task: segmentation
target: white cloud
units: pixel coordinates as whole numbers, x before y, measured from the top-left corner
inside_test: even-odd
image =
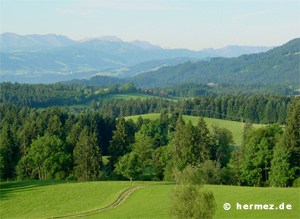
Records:
[[[141,0],[129,1],[123,1],[117,0],[113,1],[103,0],[100,0],[96,1],[85,1],[75,5],[82,7],[89,7],[108,8],[112,8],[124,10],[172,10],[179,9],[181,8],[177,7],[166,5],[157,4],[156,1],[145,1]]]
[[[233,20],[237,20],[245,18],[251,16],[259,15],[260,14],[264,14],[272,12],[272,10],[264,10],[266,11],[262,11],[251,13],[250,13],[239,15],[232,17],[230,18]]]

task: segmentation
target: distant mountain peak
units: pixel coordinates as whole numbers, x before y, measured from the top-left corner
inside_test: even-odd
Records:
[[[224,46],[226,47],[215,49],[211,48],[207,48],[200,50],[207,53],[213,56],[220,56],[229,58],[233,57],[237,57],[244,54],[249,54],[256,53],[265,52],[275,47],[257,46],[246,46],[230,45]]]
[[[60,47],[72,45],[77,43],[77,42],[70,39],[66,36],[53,34],[52,33],[43,35],[35,34],[19,35],[15,33],[11,33],[7,32],[6,33],[0,34],[0,46],[2,50],[3,51],[7,52],[14,51],[21,51],[40,50]]]
[[[161,47],[157,45],[153,45],[146,41],[135,40],[135,41],[126,42],[131,44],[137,46],[144,49],[162,49]]]
[[[113,42],[123,42],[122,40],[115,36],[103,36],[99,37],[88,37],[81,40],[80,41],[80,42],[84,42],[92,40],[99,40]]]

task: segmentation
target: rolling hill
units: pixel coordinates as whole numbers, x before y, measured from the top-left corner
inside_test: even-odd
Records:
[[[264,51],[269,48],[231,46],[219,49],[209,49],[198,51],[194,51],[186,49],[163,49],[159,46],[155,46],[145,41],[136,40],[129,42],[125,42],[115,36],[107,36],[92,38],[86,38],[80,41],[74,41],[65,36],[52,34],[42,35],[33,34],[24,36],[13,33],[4,33],[0,35],[1,81],[7,81],[24,83],[42,83],[45,81],[52,83],[65,80],[84,78],[89,78],[96,73],[104,75],[114,75],[120,77],[129,77],[138,73],[155,70],[165,65],[176,65],[189,60],[195,61],[205,59],[210,60],[208,57],[223,56],[237,56],[244,53]],[[129,71],[123,70],[129,68]]]
[[[297,38],[281,46],[263,53],[247,55],[243,55],[236,58],[212,58],[208,61],[187,62],[172,66],[163,66],[156,70],[142,73],[131,77],[127,77],[119,79],[111,79],[111,80],[119,81],[115,83],[124,83],[133,82],[136,87],[148,88],[159,87],[173,86],[177,84],[193,82],[194,83],[212,83],[217,84],[222,82],[246,84],[274,84],[299,85],[299,73],[300,39]],[[97,75],[91,78],[89,81],[85,80],[84,81],[76,80],[76,83],[95,84],[101,84],[109,78]]]
[[[163,67],[157,70],[137,75],[126,79],[127,81],[131,81],[138,87],[157,87],[170,86],[184,82],[205,83],[217,83],[224,82],[249,84],[260,83],[281,84],[285,83],[294,85],[299,84],[299,73],[300,39],[297,38],[279,47],[277,47],[267,52],[257,54],[243,55],[236,58],[211,58],[210,61],[200,61],[193,63],[189,62],[174,66]]]
[[[204,119],[207,124],[208,128],[210,128],[212,124],[216,124],[220,127],[226,128],[227,129],[232,132],[234,143],[235,141],[235,146],[241,146],[242,144],[243,126],[241,122],[237,122],[233,121],[210,118],[208,118],[204,117]],[[142,116],[142,118],[148,118],[152,120],[159,119],[160,115],[161,114],[155,113],[153,114],[148,114],[140,115],[125,117],[126,120],[130,118],[134,121],[136,122],[139,116]],[[196,126],[198,122],[200,117],[183,115],[183,118],[187,123],[189,119],[195,127]],[[254,129],[255,128],[259,128],[264,126],[266,125],[257,124],[253,124]]]

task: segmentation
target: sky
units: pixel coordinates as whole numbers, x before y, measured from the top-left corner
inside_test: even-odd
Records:
[[[11,32],[21,35],[34,34],[47,34],[51,33],[66,36],[73,40],[79,40],[87,37],[116,36],[124,41],[142,40],[166,48],[186,48],[192,50],[200,50],[204,48],[221,48],[228,45],[251,46],[279,46],[291,40],[300,36],[300,0],[294,0],[217,0],[96,0],[37,0],[33,1],[27,0],[0,0],[0,33]]]

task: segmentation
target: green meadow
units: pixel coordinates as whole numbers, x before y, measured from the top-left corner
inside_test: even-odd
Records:
[[[300,215],[299,210],[299,189],[295,188],[261,188],[229,186],[213,185],[207,185],[203,188],[213,191],[217,205],[217,209],[214,218],[299,218]],[[118,207],[83,217],[84,218],[104,218],[108,219],[127,218],[171,218],[168,214],[170,189],[175,185],[159,185],[157,186],[150,186],[145,188],[141,188],[135,191]],[[236,203],[243,204],[274,204],[274,210],[236,210]],[[281,203],[289,204],[292,206],[292,210],[276,210]],[[231,210],[224,210],[222,206],[226,203],[231,204]]]
[[[121,193],[130,187],[129,181],[95,181],[91,182],[43,181],[34,180],[28,181],[1,183],[1,218],[48,218],[71,215],[82,214],[109,206],[119,197]],[[217,204],[217,208],[214,218],[299,218],[300,214],[299,201],[299,188],[281,188],[245,187],[218,185],[204,185],[204,189],[212,190]],[[137,189],[130,194],[124,202],[117,207],[88,215],[80,218],[170,218],[168,213],[170,189],[176,185],[170,184],[162,185],[162,182],[134,182],[132,186],[145,185],[149,186]],[[236,210],[237,203],[242,205],[259,204],[274,204],[274,210]],[[292,205],[292,210],[283,210],[277,209],[281,203]],[[226,203],[231,204],[231,210],[224,210],[222,206]]]
[[[29,181],[25,181],[6,183],[1,183],[1,209],[0,218],[46,218],[70,215],[92,211],[106,207],[114,202],[121,194],[124,191],[130,187],[129,181],[110,181],[98,181],[86,182],[47,180],[33,180]],[[133,186],[145,184],[144,182],[134,182]]]
[[[101,98],[101,99],[105,99],[109,100],[114,99],[123,99],[127,100],[132,99],[138,99],[136,98],[145,99],[154,97],[151,95],[141,93],[126,93],[122,94],[108,94],[102,97]]]
[[[160,97],[152,95],[141,93],[125,93],[123,94],[107,94],[101,97],[102,100],[121,99],[127,100],[131,99],[135,99],[139,98],[143,100],[144,99],[156,97],[154,98],[162,98],[164,97]],[[185,99],[187,98],[178,97],[175,97],[173,98],[165,98],[163,99],[167,99],[171,101],[176,101],[174,102]],[[75,106],[81,106],[90,107],[91,103],[91,101],[89,101],[83,104],[79,104]]]
[[[232,132],[234,143],[235,141],[235,146],[241,146],[242,143],[243,127],[241,122],[237,122],[233,121],[225,120],[210,118],[204,118],[204,119],[208,126],[210,128],[212,124],[218,124],[220,128],[221,127],[222,127],[226,128]],[[193,125],[197,125],[198,121],[199,121],[199,117],[195,116],[189,116],[183,115],[183,118],[187,123],[190,119]],[[150,114],[140,115],[144,118],[148,118],[152,120],[159,119],[160,115],[160,114],[156,113],[158,114]],[[126,119],[132,118],[134,122],[135,121],[136,122],[139,115],[135,115],[137,116],[131,116],[124,118]],[[259,128],[264,126],[266,125],[257,124],[253,124],[254,129],[255,128]]]

